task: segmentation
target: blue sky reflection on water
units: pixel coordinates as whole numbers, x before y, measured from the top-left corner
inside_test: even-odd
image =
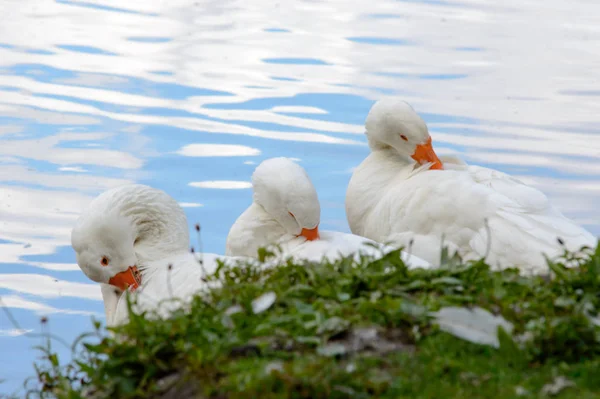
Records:
[[[90,317],[104,317],[99,288],[79,271],[70,244],[70,230],[81,209],[99,192],[123,183],[141,182],[166,190],[183,205],[191,223],[201,222],[204,250],[223,254],[227,229],[251,201],[250,176],[259,161],[275,156],[296,157],[312,176],[322,204],[323,228],[347,231],[343,202],[350,171],[369,153],[363,133],[363,121],[374,100],[393,94],[409,101],[428,123],[439,153],[457,153],[470,162],[504,170],[543,190],[562,211],[600,235],[600,212],[596,206],[600,193],[600,95],[597,46],[600,36],[600,4],[592,0],[506,1],[493,4],[477,1],[410,1],[378,0],[352,4],[339,0],[315,2],[293,0],[275,5],[266,1],[114,1],[20,0],[1,3],[0,50],[0,297],[25,332],[40,333],[40,316],[49,315],[49,331],[69,341],[91,327]],[[41,342],[39,337],[27,337],[0,314],[0,392],[13,392],[33,371],[31,363],[39,354],[31,348]],[[70,352],[56,344],[62,356]]]

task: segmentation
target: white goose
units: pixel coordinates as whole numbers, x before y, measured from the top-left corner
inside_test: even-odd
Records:
[[[366,255],[377,256],[391,249],[366,238],[344,233],[331,231],[319,231],[320,215],[320,205],[316,191],[309,177],[301,166],[288,158],[279,157],[263,161],[256,169],[252,176],[254,195],[253,203],[242,213],[231,228],[227,238],[226,255],[256,257],[259,248],[275,244],[279,246],[281,259],[292,258],[296,260],[319,261],[326,258],[332,261],[352,254],[358,257],[361,253]],[[429,263],[403,252],[403,259],[409,266],[429,267]],[[366,242],[377,247],[365,245]]]
[[[80,217],[72,231],[71,239],[79,267],[92,280],[100,283],[104,302],[107,325],[121,324],[128,320],[127,306],[123,294],[123,290],[135,291],[137,299],[136,311],[155,309],[160,302],[169,298],[179,298],[185,302],[208,285],[201,281],[205,274],[215,272],[219,259],[231,265],[244,258],[229,258],[211,254],[203,254],[203,268],[199,263],[197,257],[190,252],[188,224],[185,214],[177,202],[163,191],[139,184],[131,184],[108,190],[94,199]],[[180,303],[171,301],[158,308],[160,316],[165,316]]]
[[[404,247],[413,239],[412,253],[432,263],[439,261],[442,238],[444,243],[467,259],[478,259],[487,254],[486,260],[493,266],[500,268],[518,266],[522,271],[539,272],[548,270],[543,253],[553,258],[564,251],[558,241],[559,236],[569,250],[578,251],[583,246],[595,247],[597,241],[591,234],[565,217],[551,205],[543,193],[499,171],[470,165],[455,157],[437,157],[433,148],[427,126],[410,105],[400,99],[379,100],[371,109],[366,120],[366,131],[371,153],[355,170],[348,186],[346,197],[347,218],[352,232],[379,241],[391,241]]]

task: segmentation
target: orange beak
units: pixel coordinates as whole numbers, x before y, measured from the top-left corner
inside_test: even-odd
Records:
[[[117,287],[124,291],[130,289],[132,293],[138,288],[141,283],[141,278],[139,274],[138,270],[136,266],[131,266],[125,271],[119,273],[109,279],[109,284]]]
[[[319,239],[318,224],[316,228],[310,229],[302,228],[301,234],[300,235],[304,237],[309,241],[311,241]]]
[[[437,156],[432,146],[432,140],[430,136],[428,141],[424,144],[417,145],[414,153],[411,157],[420,164],[423,164],[431,162],[433,164],[430,169],[436,169],[440,170],[443,169],[442,163]]]

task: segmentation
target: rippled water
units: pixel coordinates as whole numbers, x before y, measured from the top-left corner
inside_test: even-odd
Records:
[[[202,222],[204,250],[223,254],[227,230],[252,199],[248,181],[256,164],[267,157],[286,156],[298,158],[314,180],[322,203],[322,228],[348,231],[342,200],[351,171],[368,153],[362,124],[373,101],[387,95],[398,95],[412,103],[428,123],[439,153],[458,153],[470,162],[498,168],[542,189],[562,211],[600,235],[600,81],[600,4],[596,0],[412,1],[375,0],[360,2],[333,0],[240,1],[144,0],[115,1],[5,0],[0,3],[0,199],[0,296],[23,330],[40,333],[40,315],[49,315],[49,331],[70,341],[91,326],[90,315],[104,316],[99,288],[79,271],[70,244],[70,230],[81,208],[102,190],[128,182],[141,182],[166,190],[184,205],[191,222]],[[42,340],[23,335],[4,314],[0,314],[0,380],[0,392],[13,391],[33,370],[31,364],[38,354],[31,348]]]

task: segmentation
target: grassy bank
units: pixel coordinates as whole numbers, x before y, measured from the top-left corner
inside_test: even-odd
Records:
[[[192,313],[179,313],[167,321],[147,321],[144,315],[134,316],[129,324],[114,329],[115,340],[96,322],[94,331],[74,344],[74,360],[62,365],[50,346],[44,349],[44,360],[36,365],[38,375],[28,383],[31,397],[92,398],[419,398],[514,398],[529,397],[598,398],[600,392],[600,247],[579,259],[579,269],[567,269],[560,263],[550,264],[555,277],[520,277],[516,270],[493,272],[482,262],[463,264],[448,259],[440,270],[408,270],[396,251],[379,260],[365,259],[358,263],[348,259],[331,264],[294,264],[263,272],[250,267],[222,268],[211,278],[220,280],[224,287],[192,302]],[[468,313],[471,327],[460,321],[460,311],[482,308],[505,319],[504,327],[494,327],[483,312]]]

